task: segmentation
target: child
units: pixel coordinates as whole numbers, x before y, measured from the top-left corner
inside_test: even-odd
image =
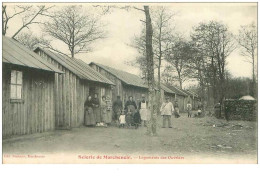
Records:
[[[141,117],[139,111],[137,110],[134,115],[133,119],[134,119],[135,128],[137,129],[141,123]]]
[[[189,100],[187,106],[188,117],[191,117],[192,111],[192,106]]]
[[[124,128],[126,121],[125,120],[125,116],[124,111],[122,111],[120,116],[119,117],[119,128],[123,127]]]
[[[133,122],[133,114],[131,110],[132,109],[128,109],[128,111],[126,115],[126,123],[128,127],[131,127],[131,123]]]

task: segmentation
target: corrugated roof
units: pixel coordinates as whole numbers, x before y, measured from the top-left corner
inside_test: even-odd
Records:
[[[184,96],[188,96],[189,95],[182,90],[181,89],[171,85],[167,85],[168,87],[169,88],[178,95]]]
[[[67,57],[69,56],[62,55],[58,53],[55,53],[49,50],[38,47],[35,51],[36,51],[40,50],[44,52],[49,56],[55,60],[63,66],[72,72],[76,75],[81,79],[84,79],[92,81],[104,83],[112,85],[114,85],[114,83],[112,82],[104,76],[99,73],[91,68],[88,64],[79,59],[73,58]]]
[[[60,73],[64,73],[57,68],[51,64],[42,59],[42,57],[41,57],[34,52],[24,46],[17,41],[8,37],[4,36],[2,36],[3,47],[2,48],[2,62],[12,64],[38,69],[54,72]]]
[[[111,67],[100,64],[93,62],[89,63],[92,64],[93,64],[98,66],[110,73],[112,74],[125,83],[125,84],[134,86],[144,88],[148,88],[148,87],[145,83],[145,81],[136,75],[123,71],[112,68]]]

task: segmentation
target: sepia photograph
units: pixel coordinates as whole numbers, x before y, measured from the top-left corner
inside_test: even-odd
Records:
[[[70,3],[2,2],[2,141],[2,164],[38,163],[51,164],[91,164],[95,163],[110,164],[227,164],[258,164],[258,38],[258,3],[231,2],[227,3],[200,2],[136,3],[88,3],[76,2]]]

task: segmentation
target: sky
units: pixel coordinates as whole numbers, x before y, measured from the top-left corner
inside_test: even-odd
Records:
[[[106,32],[106,38],[98,41],[93,44],[93,51],[89,53],[76,55],[76,58],[79,58],[88,63],[92,62],[92,61],[106,65],[132,73],[139,74],[139,70],[126,64],[125,62],[134,60],[138,55],[137,50],[129,46],[134,36],[140,34],[142,27],[142,22],[139,20],[144,20],[145,17],[143,12],[133,9],[128,11],[120,9],[113,9],[110,13],[102,17],[102,22],[105,24],[104,29]],[[211,20],[219,21],[227,25],[230,31],[234,34],[238,34],[238,31],[241,25],[245,25],[253,22],[257,23],[257,3],[178,3],[156,4],[150,4],[151,12],[155,6],[167,6],[167,8],[177,14],[171,23],[175,26],[175,32],[181,32],[184,36],[189,37],[192,27],[196,26],[201,22],[207,22]],[[227,68],[234,77],[251,77],[251,64],[244,61],[244,57],[240,56],[239,49],[236,49],[227,59]],[[9,28],[10,26],[7,36],[11,36],[18,28],[22,23],[18,17],[10,21]],[[37,25],[34,25],[29,28],[35,34],[41,35],[42,31]],[[67,48],[60,42],[56,41],[54,44],[65,50]],[[88,7],[90,5],[85,3],[81,5]],[[57,6],[62,6],[65,4],[60,4]],[[142,7],[139,2],[138,6]]]

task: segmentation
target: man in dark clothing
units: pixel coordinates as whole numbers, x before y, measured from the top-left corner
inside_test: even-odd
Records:
[[[214,108],[215,110],[215,114],[216,118],[220,119],[221,117],[221,104],[219,103],[217,103]]]
[[[120,98],[120,96],[117,96],[117,100],[115,101],[114,101],[113,105],[114,119],[117,120],[118,120],[122,110],[123,110],[123,104]]]
[[[225,110],[225,117],[227,121],[229,121],[230,113],[230,105],[228,105],[225,103],[224,102]]]

